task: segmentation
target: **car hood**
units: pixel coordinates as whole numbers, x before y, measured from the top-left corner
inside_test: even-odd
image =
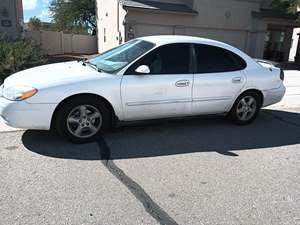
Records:
[[[40,88],[53,86],[62,84],[66,83],[75,82],[86,80],[100,78],[98,77],[105,74],[99,72],[87,65],[83,66],[81,62],[74,61],[72,62],[60,63],[52,64],[36,67],[19,72],[12,75],[5,79],[4,84],[5,87],[18,86],[28,86],[36,88]]]

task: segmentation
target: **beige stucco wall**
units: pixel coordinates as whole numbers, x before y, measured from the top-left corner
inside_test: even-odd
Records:
[[[272,21],[258,18],[252,15],[254,11],[259,12],[262,6],[268,6],[271,0],[152,0],[152,1],[176,3],[184,3],[198,12],[198,15],[174,12],[127,8],[123,9],[118,0],[97,0],[98,6],[98,48],[100,53],[112,48],[123,42],[133,38],[152,35],[171,34],[190,35],[214,39],[230,44],[244,51],[253,57],[262,58],[264,53],[265,39],[269,25],[273,23],[286,26],[283,21]],[[291,31],[288,27],[285,43],[285,60],[288,59],[291,37]],[[104,41],[104,29],[106,32],[106,41]]]
[[[263,50],[262,52],[263,46],[259,45],[259,49],[253,48],[251,42],[256,43],[261,41],[265,34],[266,25],[261,24],[262,22],[253,18],[252,11],[259,11],[261,1],[249,1],[227,0],[198,0],[194,2],[194,9],[198,11],[199,15],[191,15],[174,13],[137,10],[129,9],[126,19],[127,28],[129,27],[133,28],[135,37],[157,34],[183,34],[209,38],[219,40],[231,44],[244,51],[256,57],[262,56]]]
[[[0,36],[8,35],[8,36],[12,38],[16,38],[20,35],[21,35],[23,23],[23,16],[22,1],[20,0],[0,0]],[[2,25],[3,21],[10,21],[11,25],[10,27],[6,27]]]
[[[289,56],[289,60],[291,61],[295,61],[295,57],[297,52],[297,48],[298,44],[299,36],[298,34],[300,33],[300,28],[295,28],[293,31],[292,42]]]
[[[126,12],[120,4],[118,0],[97,0],[97,11],[98,33],[98,51],[103,52],[116,46],[123,42],[125,38],[125,28],[123,24],[124,19]]]
[[[291,48],[292,46],[293,32],[293,28],[287,28],[285,32],[285,37],[283,45],[284,50],[283,50],[285,54],[284,55],[284,61],[289,61],[289,57]]]

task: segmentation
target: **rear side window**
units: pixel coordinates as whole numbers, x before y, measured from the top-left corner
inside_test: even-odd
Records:
[[[245,61],[240,57],[234,53],[225,49],[218,47],[207,45],[196,45],[195,48],[197,67],[197,72],[200,73],[209,73],[228,72],[237,71],[245,69],[247,65]]]

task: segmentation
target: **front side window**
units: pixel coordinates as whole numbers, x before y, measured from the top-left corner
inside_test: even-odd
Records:
[[[155,46],[154,44],[146,41],[140,40],[133,40],[106,52],[90,60],[89,59],[89,63],[95,65],[98,69],[109,73],[113,73],[118,71],[122,69],[147,52]]]
[[[234,53],[225,49],[218,47],[207,45],[197,45],[196,44],[195,49],[197,60],[196,59],[197,65],[197,73],[210,73],[229,72],[242,70],[247,67],[246,66],[246,62],[240,57]]]
[[[171,45],[166,45],[158,48],[149,53],[144,57],[132,66],[125,74],[130,75],[136,74],[134,70],[140,66],[140,65],[144,65],[148,66],[150,70],[150,74],[156,75],[159,74],[190,74],[190,44],[169,44]]]

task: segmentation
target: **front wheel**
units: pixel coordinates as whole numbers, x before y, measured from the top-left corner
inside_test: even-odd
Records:
[[[101,101],[91,98],[76,98],[69,101],[62,105],[60,109],[57,113],[56,125],[56,129],[60,135],[75,143],[85,143],[95,141],[103,131],[104,131],[109,127],[111,119],[110,113],[107,107]]]
[[[252,93],[247,93],[243,94],[237,99],[228,115],[232,122],[239,125],[246,125],[251,123],[254,121],[258,114],[261,106],[261,101],[259,97],[259,95],[254,92],[253,93],[251,92]]]

